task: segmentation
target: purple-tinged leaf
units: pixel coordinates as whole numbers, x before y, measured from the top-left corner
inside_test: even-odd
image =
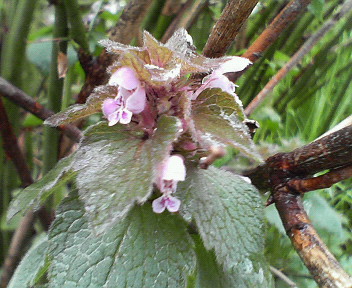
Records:
[[[159,118],[156,130],[150,139],[145,140],[142,133],[129,131],[124,126],[118,125],[110,127],[105,123],[100,123],[89,128],[86,132],[80,148],[77,150],[73,170],[77,171],[77,185],[80,197],[84,202],[89,220],[97,232],[101,232],[126,215],[135,202],[144,203],[151,194],[156,171],[159,164],[170,152],[173,143],[177,138],[180,132],[181,126],[180,122],[176,117],[163,116]]]
[[[45,120],[44,124],[46,124],[54,127],[72,122],[89,116],[96,113],[101,112],[102,106],[103,101],[108,98],[114,98],[117,94],[117,86],[98,86],[88,98],[86,104],[76,104],[69,107],[65,110],[54,115]]]
[[[257,160],[261,161],[261,157],[257,151],[251,138],[247,127],[243,122],[246,118],[243,111],[242,106],[238,98],[225,92],[217,88],[213,88],[204,90],[193,103],[192,113],[193,123],[193,134],[197,141],[201,143],[203,147],[220,146],[224,146],[231,145],[246,155]]]

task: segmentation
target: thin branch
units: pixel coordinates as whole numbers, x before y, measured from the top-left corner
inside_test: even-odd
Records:
[[[242,26],[249,16],[259,0],[230,0],[225,7],[220,18],[215,25],[205,46],[203,52],[204,56],[208,57],[217,58],[223,56],[231,45]]]
[[[8,254],[5,260],[2,268],[1,283],[1,288],[6,288],[13,274],[16,267],[20,260],[20,256],[22,251],[23,243],[25,243],[28,236],[33,228],[33,223],[35,218],[34,213],[31,211],[24,216],[14,234],[12,238],[10,246],[8,252]]]
[[[0,77],[0,94],[22,108],[38,117],[43,120],[44,120],[53,115],[55,113],[50,110],[44,107],[39,103],[33,100],[33,98],[29,96],[21,90],[14,86],[4,79]],[[82,136],[81,130],[72,125],[62,125],[57,127],[64,132],[69,138],[76,142],[79,142]]]
[[[7,156],[12,160],[21,180],[23,187],[27,187],[33,183],[32,177],[24,156],[18,144],[17,138],[10,123],[1,97],[0,98],[0,130],[2,138],[2,143]],[[28,212],[20,223],[12,238],[7,257],[4,262],[2,269],[3,272],[1,278],[1,287],[6,287],[20,259],[23,245],[27,237],[32,229],[35,218],[35,214],[33,212]],[[49,229],[48,228],[52,219],[43,206],[36,214],[38,214],[42,224],[45,229]]]
[[[328,249],[313,227],[304,209],[299,192],[291,189],[285,185],[283,186],[277,186],[273,192],[274,201],[283,223],[287,234],[290,238],[295,249],[317,283],[321,287],[327,288],[346,287],[352,287],[352,277],[346,273],[335,258]]]
[[[288,187],[297,191],[301,193],[327,188],[331,187],[332,185],[341,181],[352,177],[352,166],[347,166],[349,167],[344,167],[339,169],[333,170],[323,175],[311,178],[305,179],[292,179],[287,182]]]
[[[270,24],[252,44],[242,56],[243,57],[250,59],[253,63],[259,59],[263,54],[278,38],[282,33],[285,30],[289,27],[306,8],[312,0],[291,0],[285,7],[274,19]],[[232,81],[236,81],[249,67],[248,67],[242,71],[234,73],[227,73],[228,78]]]
[[[270,266],[270,271],[279,278],[286,283],[291,287],[294,288],[298,288],[298,286],[284,274],[284,273],[272,266]]]
[[[31,174],[23,154],[18,145],[17,139],[8,118],[5,108],[3,104],[2,97],[0,97],[0,130],[2,138],[2,143],[7,156],[12,160],[18,173],[21,180],[23,186],[27,186],[33,183],[33,178],[32,180]]]
[[[178,12],[176,16],[167,29],[164,34],[161,40],[161,42],[165,43],[173,34],[176,30],[180,28],[184,28],[187,30],[188,27],[190,23],[192,23],[199,13],[204,7],[206,5],[206,1],[202,0],[189,0],[185,3],[184,3],[182,7]]]
[[[321,28],[306,41],[303,45],[292,57],[288,63],[281,68],[278,72],[265,86],[259,93],[250,103],[245,110],[246,115],[250,115],[258,106],[269,94],[282,79],[301,61],[304,56],[308,54],[320,39],[337,24],[339,20],[348,15],[352,8],[352,1],[349,0],[344,3],[338,13],[332,17],[332,19],[324,24]]]
[[[332,133],[309,144],[302,147],[298,148],[291,152],[287,153],[278,153],[268,158],[265,163],[253,169],[245,171],[242,175],[249,177],[256,186],[260,189],[267,189],[271,187],[269,179],[270,173],[278,173],[277,177],[285,181],[298,177],[303,178],[325,170],[337,169],[341,167],[345,167],[352,166],[352,125],[351,125]]]

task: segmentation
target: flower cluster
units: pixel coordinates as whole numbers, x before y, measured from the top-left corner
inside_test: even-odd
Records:
[[[112,98],[108,98],[103,101],[102,110],[105,117],[108,121],[108,125],[136,123],[153,134],[158,117],[162,114],[178,117],[183,126],[183,133],[193,134],[186,130],[194,126],[190,117],[192,102],[197,102],[197,98],[204,91],[210,88],[218,88],[232,96],[234,101],[241,105],[240,101],[235,93],[236,85],[231,82],[224,74],[228,72],[239,72],[251,63],[248,59],[239,57],[226,57],[215,59],[210,59],[196,53],[192,43],[191,38],[185,30],[179,30],[166,44],[162,44],[155,40],[149,33],[145,32],[144,37],[144,44],[142,48],[127,46],[107,40],[103,44],[109,52],[120,54],[119,61],[110,67],[111,76],[108,85],[116,87],[117,94]],[[153,212],[160,213],[166,209],[171,212],[179,211],[180,200],[172,196],[176,189],[178,181],[184,181],[186,173],[183,157],[179,155],[171,155],[159,167],[156,178],[154,182],[163,195],[153,201]],[[188,76],[193,73],[209,73],[205,76],[200,84],[197,79]],[[197,137],[188,137],[188,145],[196,148],[197,144],[191,142]],[[173,152],[171,146],[170,154]]]

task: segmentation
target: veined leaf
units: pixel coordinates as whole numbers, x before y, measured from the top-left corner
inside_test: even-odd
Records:
[[[46,270],[48,267],[45,265],[47,264],[45,260],[48,247],[47,235],[42,235],[37,241],[29,250],[20,263],[11,279],[10,284],[9,282],[8,288],[29,287],[33,287],[37,278],[38,274],[41,274],[42,269]]]
[[[74,156],[74,154],[59,161],[55,167],[50,171],[41,179],[37,182],[29,186],[19,193],[12,201],[8,210],[7,218],[10,220],[18,213],[24,214],[28,211],[32,209],[38,209],[41,204],[43,204],[50,195],[55,192],[55,189],[64,184],[75,176],[75,173],[71,169],[72,163]]]
[[[257,160],[261,160],[261,156],[259,155],[251,138],[247,127],[243,122],[246,118],[243,111],[241,103],[231,95],[218,88],[205,89],[197,98],[193,106],[192,115],[194,123],[194,134],[198,141],[207,146],[219,146],[230,145],[236,148],[246,155]]]
[[[264,257],[259,257],[253,261],[248,260],[247,262],[236,266],[231,269],[226,269],[216,261],[216,257],[214,251],[210,251],[206,250],[202,242],[198,237],[194,237],[196,245],[197,265],[197,269],[196,288],[226,288],[233,287],[250,288],[257,287],[266,288],[273,287],[273,283],[272,278]]]
[[[81,146],[77,151],[73,168],[77,173],[77,186],[81,198],[84,202],[87,213],[92,225],[96,228],[97,232],[101,232],[128,212],[135,202],[144,203],[150,195],[157,165],[170,153],[172,143],[177,139],[181,128],[180,122],[176,117],[162,116],[159,120],[154,134],[150,139],[144,140],[143,135],[126,130],[126,126],[118,125],[109,128],[104,121],[86,130]]]
[[[264,246],[264,224],[263,219],[264,215],[263,206],[259,193],[255,187],[244,180],[240,176],[212,167],[207,170],[203,170],[194,168],[188,168],[186,181],[179,183],[176,195],[182,201],[181,212],[187,220],[194,219],[205,246],[208,250],[214,249],[216,255],[217,261],[227,269],[244,269],[243,265],[251,266],[253,260],[262,257]]]
[[[95,89],[93,93],[89,96],[85,104],[76,104],[69,107],[65,110],[56,114],[55,114],[44,121],[43,123],[54,127],[72,122],[89,116],[96,113],[101,112],[101,107],[104,100],[108,98],[112,98],[116,97],[117,93],[117,87],[113,86],[100,86]]]
[[[50,288],[73,287],[87,288],[106,287],[112,287],[116,288],[125,287],[133,288],[148,287],[161,287],[178,288],[186,286],[187,275],[191,273],[195,266],[195,258],[192,246],[193,242],[186,231],[186,225],[178,216],[166,213],[158,214],[153,213],[151,205],[137,206],[132,209],[127,217],[117,223],[104,235],[96,236],[88,227],[88,220],[84,215],[83,205],[77,198],[73,197],[65,200],[58,212],[57,217],[49,234],[50,245],[49,249],[53,259],[49,274]]]

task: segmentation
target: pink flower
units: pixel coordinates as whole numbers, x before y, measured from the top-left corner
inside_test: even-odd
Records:
[[[203,90],[210,88],[219,88],[228,93],[234,95],[236,85],[231,82],[224,74],[224,73],[241,71],[251,63],[247,58],[234,56],[229,60],[220,65],[220,66],[209,75],[203,78],[202,84],[193,94],[191,98],[194,101]]]
[[[170,212],[177,212],[179,209],[181,202],[180,200],[172,196],[168,195],[162,195],[162,196],[154,200],[152,204],[153,210],[156,213],[162,213],[166,209]]]
[[[109,98],[104,101],[102,106],[103,114],[107,118],[109,122],[109,126],[112,126],[119,122],[122,124],[126,124],[130,123],[133,114],[137,114],[143,111],[145,107],[146,101],[146,93],[135,73],[134,70],[128,67],[122,67],[113,73],[109,81],[109,85],[118,85],[118,95],[114,98]]]
[[[166,209],[171,212],[175,212],[179,209],[181,202],[180,200],[170,195],[176,191],[178,181],[184,181],[186,174],[186,169],[183,160],[182,156],[178,155],[173,155],[168,157],[166,161],[160,165],[156,179],[156,184],[160,191],[164,195],[154,200],[152,205],[154,213],[162,213]]]

